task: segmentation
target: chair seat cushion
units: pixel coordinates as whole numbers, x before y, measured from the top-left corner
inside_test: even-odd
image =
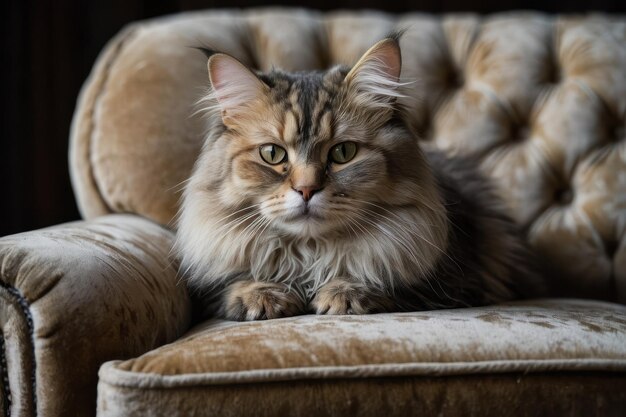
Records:
[[[207,321],[179,340],[131,360],[106,363],[100,370],[98,415],[192,415],[200,409],[204,415],[406,415],[454,412],[460,415],[499,415],[514,406],[521,416],[588,411],[610,415],[624,409],[626,399],[626,306],[601,302],[570,299],[526,301],[479,308],[357,316],[304,316],[275,320],[251,322]]]

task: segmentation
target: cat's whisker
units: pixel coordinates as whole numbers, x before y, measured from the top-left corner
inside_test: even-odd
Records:
[[[238,218],[231,221],[222,226],[215,231],[215,234],[219,233],[224,228],[234,223],[225,233],[225,236],[229,234],[238,227],[250,219],[254,217],[259,215],[260,211],[256,210],[254,212],[246,215],[241,218]]]
[[[422,273],[427,274],[429,270],[424,270],[422,263],[418,260],[419,258],[418,254],[415,252],[409,238],[405,236],[403,231],[407,229],[401,227],[396,222],[396,226],[400,227],[399,229],[393,228],[394,234],[381,226],[380,224],[366,219],[369,223],[378,228],[390,238],[400,244],[404,248],[407,253],[412,259],[415,264],[422,270]],[[378,213],[370,211],[371,210],[356,208],[361,210],[361,211],[365,210],[366,213],[371,215],[382,216]],[[420,235],[414,235],[418,237]]]
[[[418,255],[412,247],[410,243],[403,235],[404,234],[399,234],[397,230],[390,231],[381,224],[373,221],[362,215],[359,215],[367,222],[374,227],[381,231],[391,239],[402,246],[411,257],[416,265],[421,265],[418,259]],[[367,210],[365,213],[367,214]],[[396,232],[395,234],[392,232]]]
[[[353,204],[349,204],[344,202],[339,202],[341,203],[335,203],[338,207],[345,210],[348,209],[355,207]],[[404,223],[405,221],[406,223],[406,227],[412,228],[414,225],[414,223],[408,221],[397,215],[396,213],[390,212],[392,214]],[[421,223],[426,225],[431,226],[434,228],[438,228],[440,226],[431,224],[432,223],[422,221]],[[353,201],[357,202],[361,202],[365,203],[365,201],[353,199]]]
[[[455,264],[460,271],[463,269],[458,264],[453,258],[449,256],[447,252],[420,234],[416,233],[417,234],[411,235],[420,239],[430,245],[437,250]],[[403,225],[399,224],[387,216],[385,216],[372,210],[364,209],[371,214],[379,217],[380,218],[385,219],[393,223],[401,229],[399,230],[403,230]]]
[[[258,204],[256,204],[245,207],[235,211],[228,215],[216,220],[216,223],[220,223],[224,220],[233,216],[243,211],[250,210],[250,209],[258,207],[262,205],[262,203]]]
[[[462,269],[460,265],[449,255],[447,251],[444,250],[426,238],[420,234],[416,233],[417,234],[412,235],[425,242],[438,251],[444,256],[450,260],[456,267],[462,275]],[[399,228],[399,230],[404,230],[401,225],[394,222]],[[378,213],[372,212],[372,214],[384,217]],[[393,220],[386,218],[390,221]]]
[[[266,206],[263,207],[266,209],[270,209],[277,206],[282,206],[284,204],[283,201],[278,201],[266,205]]]
[[[248,241],[250,236],[254,236],[255,234],[258,230],[264,224],[266,220],[267,219],[261,216],[260,216],[252,222],[245,228],[241,231],[241,235],[243,236],[243,241]],[[250,232],[246,232],[249,228]]]
[[[262,216],[258,216],[239,232],[239,236],[243,241],[247,241],[247,235],[248,237],[247,231],[249,230],[253,230],[255,229],[257,224],[263,222],[264,218]]]
[[[361,220],[361,217],[357,214],[359,213],[353,213],[355,217],[354,217],[356,221],[355,222],[354,224],[364,233],[365,233],[369,234],[371,238],[375,241],[377,240],[377,237],[370,231],[368,227],[364,226],[359,220]]]
[[[430,281],[430,271],[424,269],[421,263],[418,259],[417,254],[413,251],[408,243],[403,239],[398,238],[394,235],[384,229],[379,229],[386,235],[391,239],[395,241],[401,245],[406,251],[408,255],[412,258],[414,265],[420,270],[420,274],[427,283],[433,292],[437,295],[437,292]],[[447,295],[444,290],[444,295],[448,296]],[[372,223],[370,224],[377,225],[376,223]]]
[[[240,225],[244,223],[248,220],[256,216],[259,212],[252,212],[254,213],[249,213],[241,217],[238,217],[220,226],[215,230],[213,232],[214,235],[216,235],[223,231],[223,230],[229,228],[224,235],[228,235],[231,231],[235,229]]]
[[[256,237],[257,242],[262,235],[263,237],[266,230],[270,225],[272,222],[273,221],[269,218],[266,218],[266,222],[265,225],[262,230],[259,231],[256,236]]]
[[[341,221],[341,223],[346,225],[354,235],[355,240],[357,237],[358,239],[358,234],[349,220],[348,218],[348,221],[345,222]]]
[[[341,216],[336,219],[340,224],[340,225],[346,229],[350,229],[348,231],[349,235],[351,231],[355,239],[359,237],[356,231],[352,226],[350,222],[350,219],[344,220]]]
[[[382,214],[369,209],[362,208],[371,214],[383,219],[387,220],[395,224],[402,230],[413,225],[397,214],[377,204],[369,202],[362,200],[355,200],[355,201],[363,203],[372,205],[394,216],[402,224],[399,224],[388,216]],[[424,240],[429,243],[442,252],[442,249],[427,240],[423,236],[417,235],[416,236]]]
[[[363,216],[357,213],[353,213],[355,217],[356,222],[355,223],[361,230],[365,230],[371,236],[374,241],[379,241],[379,238],[375,237],[369,230],[366,226],[361,224],[361,220],[365,222],[376,227],[376,225]],[[413,258],[413,262],[418,270],[422,270],[421,265],[418,260],[411,255],[408,255]],[[389,280],[387,283],[389,286],[392,293],[393,293],[395,287],[394,280]],[[393,241],[397,241],[397,239],[393,236],[383,231],[384,235],[386,235],[389,239]]]
[[[356,199],[351,199],[357,202],[374,206],[392,215],[398,219],[403,221],[406,219],[404,219],[396,213],[378,204],[364,200]],[[429,207],[430,206],[424,204],[425,207],[429,208],[434,211],[439,211],[439,210]],[[434,227],[439,227],[439,225],[428,223],[429,226]]]
[[[172,190],[175,190],[175,192],[179,192],[183,190],[183,189],[187,184],[187,183],[193,179],[193,177],[190,177],[166,189],[166,192],[168,192]]]
[[[380,240],[372,234],[368,227],[362,224],[360,220],[361,218],[357,213],[352,213],[356,215],[348,219],[348,224],[353,224],[357,228],[364,234],[369,234],[373,242],[377,242]],[[393,280],[388,280],[387,285],[389,286],[389,290],[393,293],[394,291],[395,285]]]
[[[403,220],[397,213],[394,213],[380,205],[370,202],[363,200],[353,199],[353,200],[361,203],[368,204],[375,206],[393,215],[397,218]],[[456,228],[459,232],[464,233],[467,237],[467,233],[461,228],[451,219],[448,217],[448,224]],[[436,228],[440,227],[439,225],[435,225],[430,223],[426,223],[431,227]],[[431,208],[429,205],[421,203],[426,207],[431,209],[431,210],[435,211],[437,209]]]

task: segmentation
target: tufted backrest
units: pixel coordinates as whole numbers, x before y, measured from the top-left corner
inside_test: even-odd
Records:
[[[484,17],[469,14],[440,16],[420,14],[390,15],[373,12],[338,12],[326,14],[304,10],[266,9],[248,11],[212,11],[178,15],[130,25],[107,45],[81,93],[72,128],[70,161],[73,183],[80,209],[86,218],[113,212],[133,212],[170,226],[178,207],[181,185],[188,176],[201,147],[204,127],[202,117],[193,115],[195,103],[208,88],[206,58],[190,46],[207,45],[234,55],[246,64],[265,70],[273,65],[288,70],[320,69],[338,63],[351,64],[371,45],[395,28],[407,30],[401,42],[403,57],[402,78],[413,82],[407,87],[412,121],[426,143],[453,154],[478,156],[485,173],[491,177],[532,244],[546,262],[561,294],[626,301],[626,18],[594,15],[557,17],[521,11]]]

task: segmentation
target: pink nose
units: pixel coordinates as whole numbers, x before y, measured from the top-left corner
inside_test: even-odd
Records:
[[[298,187],[294,187],[293,189],[300,194],[301,194],[305,202],[308,202],[316,192],[320,191],[321,189],[316,186],[300,186]]]

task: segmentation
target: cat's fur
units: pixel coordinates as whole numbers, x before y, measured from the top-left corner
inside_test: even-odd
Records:
[[[319,314],[367,313],[481,305],[533,295],[537,288],[530,256],[512,221],[504,214],[495,195],[469,162],[446,158],[434,152],[424,153],[397,102],[402,90],[400,49],[397,37],[391,37],[374,45],[353,68],[336,67],[324,72],[287,73],[275,70],[265,74],[255,74],[229,55],[207,51],[212,91],[207,99],[212,126],[185,192],[179,219],[176,249],[181,256],[183,272],[193,293],[204,301],[207,313],[231,319],[248,320],[281,317],[313,311]],[[331,162],[327,154],[333,145],[350,140],[358,145],[356,157],[343,165]],[[270,166],[260,157],[259,146],[272,143],[287,149],[287,162]]]

